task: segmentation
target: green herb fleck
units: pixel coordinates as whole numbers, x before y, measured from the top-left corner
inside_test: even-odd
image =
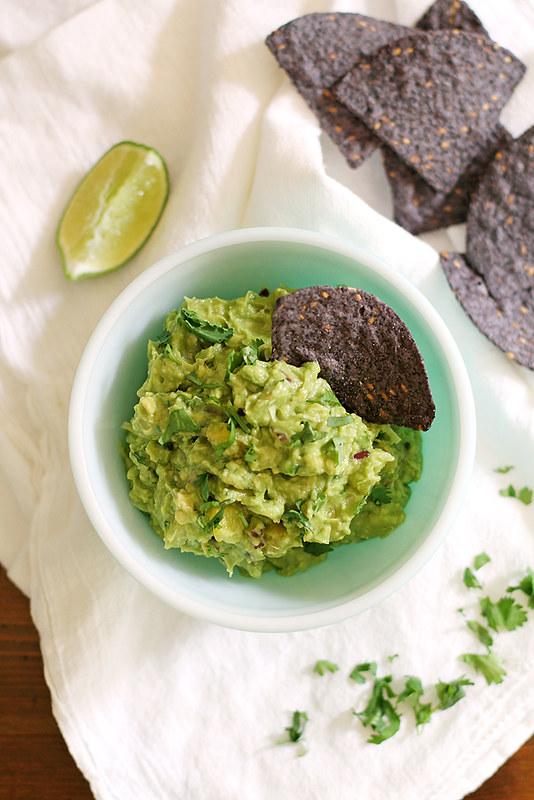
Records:
[[[312,403],[319,403],[323,405],[342,405],[335,395],[331,389],[327,389],[324,394],[317,398],[312,399],[308,399],[307,402]]]
[[[510,484],[507,488],[499,490],[499,495],[507,497],[512,497],[517,499],[524,504],[529,506],[532,501],[533,492],[530,488],[525,486],[518,490],[514,486]]]
[[[489,649],[493,646],[493,639],[487,628],[479,622],[474,620],[468,620],[466,623],[469,628],[477,637],[480,642]]]
[[[439,708],[445,710],[453,706],[466,695],[463,687],[469,685],[475,685],[463,676],[451,682],[445,682],[439,681],[435,686],[439,701]]]
[[[176,433],[186,432],[193,433],[197,432],[199,428],[189,414],[183,409],[175,409],[171,411],[167,425],[164,431],[158,440],[160,444],[165,444],[171,440]]]
[[[511,592],[521,590],[528,598],[528,607],[534,608],[534,571],[529,567],[527,567],[526,575],[522,578],[518,585],[508,587],[507,591]]]
[[[374,679],[371,695],[365,708],[360,712],[353,711],[365,727],[371,727],[372,734],[366,741],[375,744],[379,744],[390,738],[399,730],[401,717],[392,703],[391,698],[395,697],[395,692],[391,687],[392,675]]]
[[[325,438],[326,434],[325,432],[315,432],[311,427],[309,421],[306,420],[301,422],[302,429],[292,435],[290,445],[291,448],[299,446]]]
[[[342,416],[336,417],[332,416],[327,419],[327,425],[330,427],[336,428],[344,426],[354,421],[354,418],[351,414],[346,416]]]
[[[204,501],[208,501],[211,494],[211,491],[209,485],[209,476],[208,472],[203,474],[199,474],[192,484],[199,486],[200,496]]]
[[[209,343],[218,343],[226,341],[232,337],[234,332],[232,328],[228,328],[203,320],[192,310],[182,307],[180,314],[180,318],[183,324],[200,339]]]
[[[292,715],[292,722],[291,726],[285,728],[289,738],[279,741],[279,744],[294,743],[301,741],[307,724],[309,722],[309,718],[306,712],[295,710]]]
[[[366,678],[362,673],[369,673],[373,676],[376,676],[377,668],[377,663],[374,661],[370,662],[364,662],[356,665],[353,669],[349,676],[349,678],[361,684],[366,683]]]
[[[220,443],[216,445],[214,449],[216,457],[223,455],[224,451],[234,443],[236,436],[236,428],[235,423],[233,418],[230,418],[226,426],[229,427],[229,436],[227,440]]]
[[[389,488],[381,486],[376,486],[370,493],[369,498],[375,505],[380,506],[391,503],[391,491]]]
[[[463,582],[467,588],[474,588],[481,589],[482,585],[471,569],[468,567],[464,569],[463,578]]]
[[[421,727],[429,722],[434,709],[430,702],[423,703],[421,701],[424,691],[421,680],[414,676],[407,676],[404,690],[398,696],[398,702],[407,702],[413,710],[417,727]]]
[[[327,660],[319,660],[315,663],[313,671],[318,674],[322,676],[327,672],[333,673],[339,670],[339,666],[335,663],[331,661]]]
[[[514,468],[513,466],[506,466],[502,467],[499,467],[494,470],[494,472],[502,474],[506,474]]]
[[[460,656],[461,660],[470,665],[478,672],[482,674],[486,680],[488,685],[493,683],[498,684],[502,682],[506,672],[500,659],[493,653],[484,654],[466,653]]]
[[[474,564],[474,569],[478,570],[483,566],[491,561],[490,557],[484,552],[483,552],[475,556],[473,564]]]
[[[527,613],[521,605],[515,602],[513,598],[508,596],[504,596],[494,603],[489,597],[480,598],[479,602],[482,615],[487,619],[489,627],[495,631],[512,631],[521,626],[527,621]]]

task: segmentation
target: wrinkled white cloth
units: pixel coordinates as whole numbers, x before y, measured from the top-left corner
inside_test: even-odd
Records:
[[[270,0],[105,0],[56,3],[4,0],[0,66],[0,198],[2,238],[0,341],[2,427],[0,559],[12,578],[30,597],[57,721],[97,800],[203,800],[209,798],[360,800],[458,800],[481,784],[534,732],[534,621],[498,637],[495,644],[508,672],[502,684],[489,686],[457,657],[467,650],[481,651],[457,608],[475,614],[477,599],[462,583],[463,570],[483,550],[493,559],[479,574],[496,597],[534,565],[534,507],[498,494],[507,484],[534,485],[534,374],[510,362],[474,328],[453,297],[438,265],[437,250],[463,246],[463,226],[417,239],[391,223],[391,201],[379,158],[373,157],[357,171],[349,170],[265,47],[263,38],[289,19],[311,11],[356,11],[411,25],[430,4],[425,0]],[[152,262],[192,240],[227,229],[260,225],[300,227],[334,234],[377,253],[410,278],[435,305],[459,342],[474,388],[478,419],[476,464],[465,504],[442,548],[415,578],[385,602],[353,619],[315,631],[286,634],[255,634],[220,628],[180,615],[143,590],[110,556],[85,517],[69,471],[66,426],[70,389],[80,355],[98,319],[119,292]],[[169,166],[172,192],[164,215],[151,240],[128,266],[103,278],[70,283],[62,274],[54,239],[59,215],[79,179],[107,148],[125,138],[157,147]],[[376,747],[351,711],[363,707],[368,689],[347,678],[355,663],[376,659],[381,673],[417,674],[425,685],[466,675],[476,682],[459,705],[436,715],[419,736],[407,719],[394,739]],[[522,58],[529,70],[501,117],[515,136],[534,123],[534,1],[473,0],[472,4],[494,38]],[[277,744],[297,708],[308,713],[307,754]],[[335,661],[341,670],[321,677],[312,672],[317,658]],[[504,464],[515,467],[507,476],[493,471]]]

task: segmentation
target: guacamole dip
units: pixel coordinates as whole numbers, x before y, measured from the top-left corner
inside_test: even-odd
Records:
[[[422,464],[420,432],[400,427],[367,423],[341,406],[315,362],[296,367],[282,361],[271,361],[271,316],[276,299],[289,291],[281,288],[266,296],[251,291],[239,299],[186,299],[182,307],[168,314],[163,335],[148,344],[148,372],[131,419],[123,425],[126,439],[122,447],[132,503],[145,513],[166,547],[218,559],[231,575],[234,569],[256,578],[269,569],[287,576],[322,561],[333,548],[373,537],[385,537],[404,520],[404,508],[410,496],[409,483],[419,478]]]

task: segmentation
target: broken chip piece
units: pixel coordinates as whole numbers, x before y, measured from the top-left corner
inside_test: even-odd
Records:
[[[467,229],[466,256],[472,266],[484,279],[490,293],[498,301],[525,293],[534,294],[534,220],[532,210],[534,206],[534,126],[525,131],[518,139],[513,139],[495,154],[472,198],[468,214]]]
[[[328,381],[336,396],[347,410],[355,412],[368,422],[397,425],[426,431],[434,419],[435,409],[423,360],[415,342],[406,325],[391,307],[373,294],[344,286],[315,286],[297,290],[276,302],[272,318],[272,359],[286,361],[296,366],[315,361],[319,363],[322,377]]]
[[[423,15],[416,24],[415,27],[421,30],[459,29],[475,33],[480,33],[487,35],[486,30],[477,16],[469,6],[462,0],[436,0],[433,4]]]
[[[366,125],[347,110],[332,94],[330,89],[363,56],[369,55],[373,50],[405,33],[408,29],[402,26],[354,13],[311,13],[292,20],[269,35],[266,40],[266,44],[311,109],[316,115],[322,128],[333,140],[340,149],[351,167],[359,166],[378,146],[379,142]]]
[[[438,191],[449,192],[484,146],[489,132],[497,126],[500,112],[525,71],[525,66],[508,51],[482,36],[454,29],[429,32],[418,31],[381,47],[356,65],[334,88],[333,94],[356,115],[404,161]]]
[[[382,147],[382,156],[387,178],[392,191],[394,221],[413,234],[420,234],[462,223],[466,221],[471,198],[489,162],[497,150],[511,140],[511,135],[499,124],[492,132],[484,147],[469,165],[450,192],[439,192],[432,188],[418,173],[411,169],[387,147]]]
[[[491,296],[482,276],[475,271],[464,256],[457,253],[440,253],[441,263],[446,277],[458,301],[479,330],[508,356],[513,361],[534,370],[534,309],[531,296],[530,303],[527,293],[506,298],[499,302]]]

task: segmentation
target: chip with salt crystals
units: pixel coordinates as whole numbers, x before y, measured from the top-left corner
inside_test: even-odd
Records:
[[[480,331],[513,361],[534,370],[534,290],[526,290],[497,302],[489,292],[483,277],[475,271],[464,256],[457,253],[440,253],[441,263],[452,290],[460,304]]]
[[[357,116],[409,166],[417,172],[437,191],[451,192],[462,174],[483,149],[488,135],[498,124],[500,112],[524,73],[525,67],[513,54],[483,36],[454,29],[429,32],[418,31],[382,46],[356,64],[333,89],[334,96]]]
[[[525,292],[534,292],[534,125],[516,139],[497,151],[472,198],[468,214],[467,229],[466,254],[468,261],[484,279],[490,293],[497,300],[513,297]]]
[[[466,222],[471,197],[491,159],[499,147],[503,147],[513,137],[499,124],[491,133],[484,147],[469,165],[452,190],[448,192],[437,192],[416,172],[410,168],[387,147],[382,147],[382,155],[387,178],[392,191],[394,221],[413,234],[419,234]]]
[[[426,431],[435,417],[435,408],[423,359],[407,326],[391,307],[373,294],[349,287],[315,286],[300,289],[278,300],[273,311],[272,324],[272,359],[286,361],[296,366],[312,361],[319,362],[321,376],[327,380],[336,396],[346,409],[356,413],[368,422],[399,425]]]
[[[479,19],[472,9],[462,0],[435,0],[434,4],[423,15],[416,24],[416,27],[421,30],[459,29],[469,31],[473,33],[482,33],[487,35],[484,27]]]
[[[329,90],[362,56],[366,56],[381,45],[406,33],[406,27],[354,13],[339,12],[335,13],[311,13],[294,19],[270,34],[266,40],[267,46],[317,117],[322,128],[339,147],[351,167],[359,166],[380,144],[362,121],[350,114]]]

